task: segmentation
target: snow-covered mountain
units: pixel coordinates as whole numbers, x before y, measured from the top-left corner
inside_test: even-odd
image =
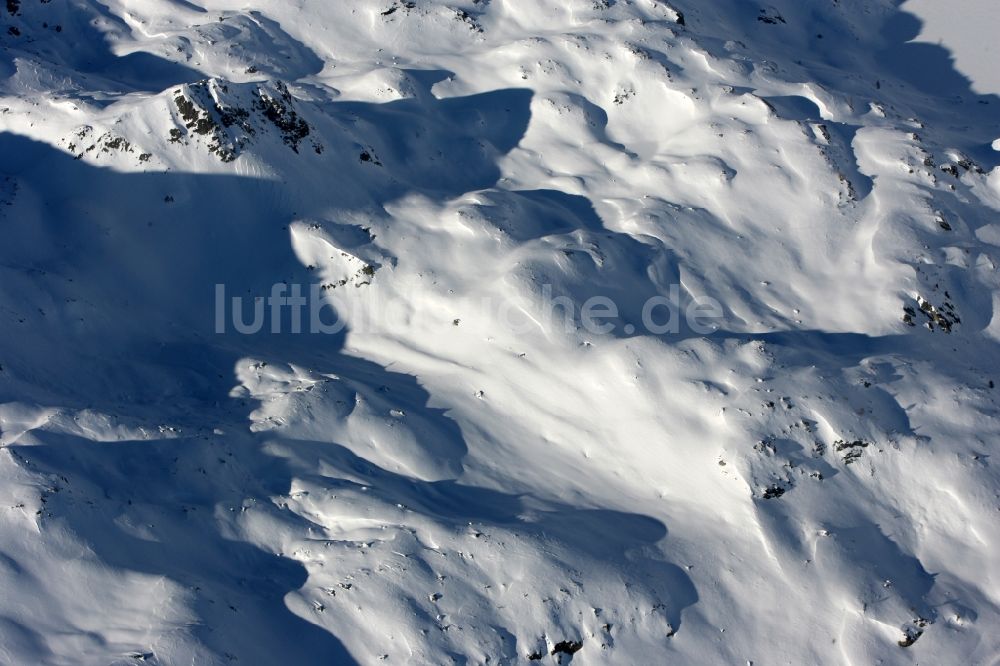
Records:
[[[1000,167],[1000,97],[976,93],[942,47],[913,41],[922,25],[895,0],[300,0],[20,0],[5,0],[0,48],[0,664],[646,664],[1000,664],[1000,409]]]

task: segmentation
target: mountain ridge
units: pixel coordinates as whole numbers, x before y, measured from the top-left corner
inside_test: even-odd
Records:
[[[894,2],[538,2],[257,3],[252,11],[225,0],[8,2],[0,52],[0,231],[0,535],[0,663],[452,663],[995,663],[998,480],[989,460],[997,431],[995,294],[1000,184],[995,96],[976,95],[939,47],[910,44],[920,26]],[[342,327],[296,333],[287,295],[320,293]],[[605,332],[587,323],[585,303],[613,303]],[[659,318],[716,303],[707,330],[690,317]],[[260,307],[262,326],[250,335],[237,331]]]

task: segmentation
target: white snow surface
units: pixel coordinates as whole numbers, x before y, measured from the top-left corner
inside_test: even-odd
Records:
[[[21,0],[5,0],[0,50],[0,665],[242,664],[1000,664],[1000,387],[998,260],[1000,256],[1000,98],[975,93],[941,47],[913,42],[920,26],[893,0],[558,0],[255,0]],[[216,332],[216,285],[252,301],[281,283],[324,286],[348,325],[340,334]],[[674,292],[683,305],[711,297],[723,306],[713,331],[648,332],[639,325],[644,302]],[[548,294],[581,302],[600,294],[620,308],[608,335],[545,320]]]
[[[917,16],[923,23],[916,41],[940,45],[950,51],[955,61],[955,67],[970,80],[973,90],[980,93],[1000,94],[1000,68],[996,65],[1000,59],[1000,46],[997,42],[1000,37],[1000,5],[994,0],[955,0],[945,3],[934,0],[908,0],[902,9]]]

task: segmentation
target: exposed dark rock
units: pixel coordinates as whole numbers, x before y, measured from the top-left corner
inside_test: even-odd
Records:
[[[947,300],[939,308],[923,298],[918,296],[917,301],[920,311],[928,318],[924,325],[931,331],[935,330],[935,325],[946,333],[950,333],[955,325],[961,323],[961,320],[957,313],[953,304]]]
[[[311,133],[311,128],[294,108],[292,95],[282,82],[252,86],[252,94],[241,103],[240,88],[231,93],[229,84],[212,79],[188,85],[186,93],[182,88],[175,91],[174,101],[185,130],[175,129],[170,130],[170,142],[182,143],[186,133],[204,137],[208,140],[208,150],[225,162],[233,161],[260,131],[265,131],[270,127],[276,128],[285,144],[297,153],[301,141]],[[322,146],[314,141],[313,146],[317,153],[322,153]]]
[[[787,24],[786,20],[775,10],[761,9],[757,19],[760,22],[773,25],[782,24]]]
[[[579,651],[583,646],[583,641],[562,641],[555,644],[550,654],[552,655],[563,654],[572,655]]]
[[[394,14],[397,10],[402,9],[407,11],[415,8],[416,4],[412,1],[402,1],[404,2],[399,2],[381,13],[382,16],[390,16]]]
[[[255,103],[256,108],[261,111],[266,118],[280,130],[284,143],[297,153],[299,144],[310,132],[310,128],[307,122],[299,116],[291,106],[292,98],[287,88],[280,82],[275,85],[281,97],[276,99],[263,90],[258,88],[259,98]]]
[[[767,487],[762,495],[764,499],[772,499],[779,498],[785,494],[786,489],[778,485],[772,485]]]
[[[843,460],[845,464],[850,464],[861,457],[863,449],[868,447],[871,443],[861,440],[856,440],[849,442],[843,440],[839,440],[834,443],[834,451],[844,453]]]
[[[905,648],[912,646],[923,634],[923,629],[907,628],[904,632],[904,636],[898,643],[899,646]]]
[[[479,22],[467,12],[460,9],[455,9],[456,17],[468,25],[474,32],[482,33],[483,29]]]

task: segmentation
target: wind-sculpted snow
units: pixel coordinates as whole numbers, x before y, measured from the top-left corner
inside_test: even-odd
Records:
[[[920,25],[891,0],[736,2],[433,0],[231,4],[221,0],[15,0],[0,11],[0,664],[434,664],[995,663],[1000,650],[998,479],[993,460],[998,433],[997,256],[1000,251],[997,97],[974,94],[940,47],[910,44]]]

